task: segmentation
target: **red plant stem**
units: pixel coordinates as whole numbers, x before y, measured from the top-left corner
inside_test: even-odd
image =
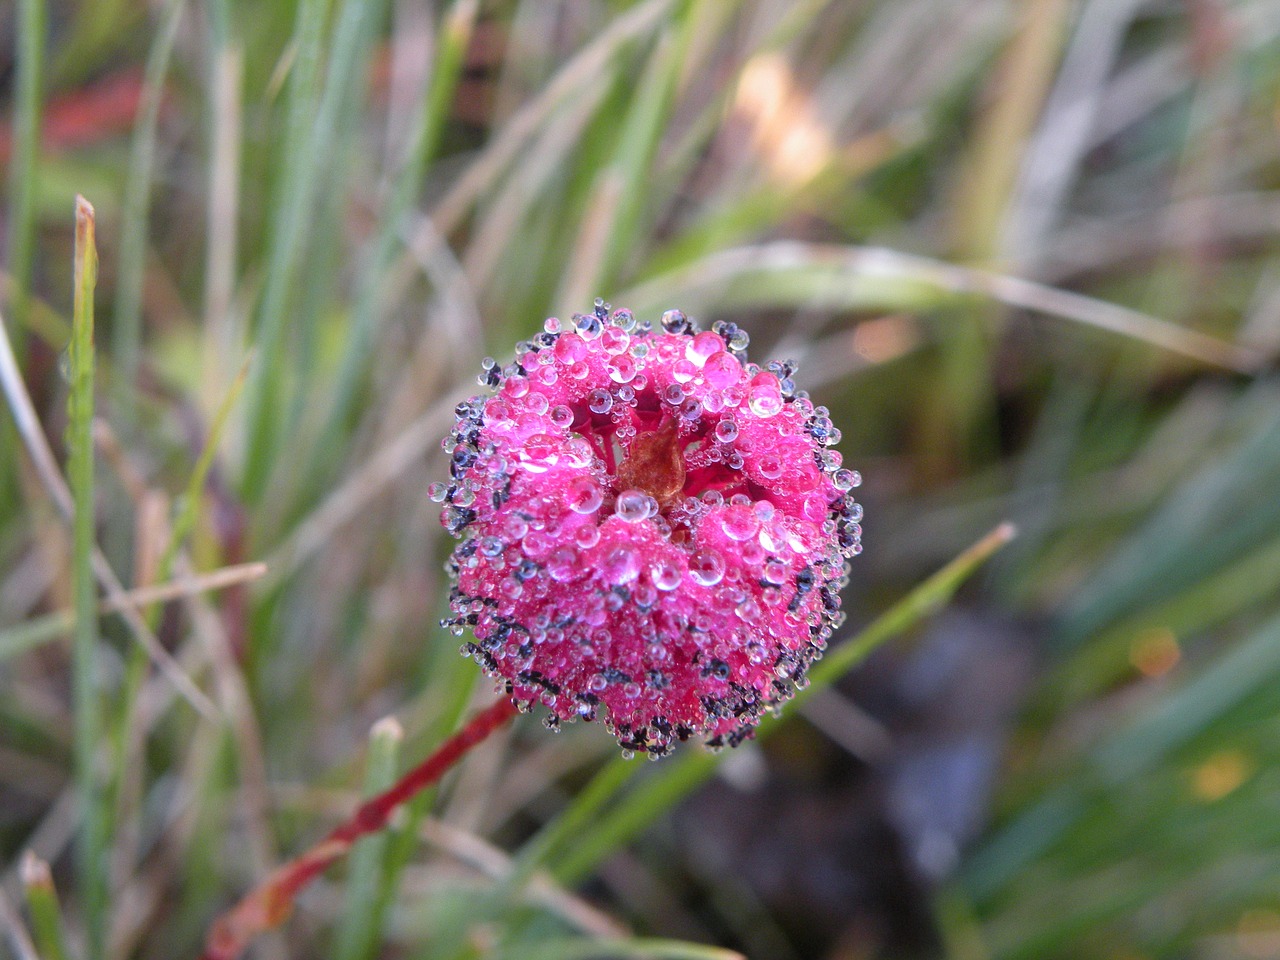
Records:
[[[347,853],[357,840],[384,828],[397,808],[436,781],[470,750],[516,715],[518,711],[509,699],[504,698],[471,719],[468,724],[386,791],[362,804],[349,819],[300,856],[281,866],[233,907],[215,920],[208,933],[202,960],[236,960],[255,936],[282,923],[290,915],[296,894],[314,878]]]

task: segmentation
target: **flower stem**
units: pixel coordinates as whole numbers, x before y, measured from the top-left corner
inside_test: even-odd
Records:
[[[282,923],[291,912],[296,894],[313,879],[348,852],[357,840],[384,828],[397,808],[440,778],[469,751],[515,716],[518,711],[508,698],[504,698],[477,715],[464,727],[390,788],[361,805],[350,818],[300,856],[280,867],[213,923],[208,934],[202,960],[236,960],[255,936]]]

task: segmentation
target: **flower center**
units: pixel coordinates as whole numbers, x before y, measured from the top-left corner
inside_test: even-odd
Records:
[[[627,456],[618,466],[617,477],[620,490],[633,489],[639,490],[653,497],[663,512],[671,507],[683,492],[686,475],[685,465],[675,419],[667,418],[658,430],[639,434],[635,439]]]

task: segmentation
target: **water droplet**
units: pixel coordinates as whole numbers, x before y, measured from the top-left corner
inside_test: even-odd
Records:
[[[576,544],[583,549],[589,549],[595,546],[599,541],[599,529],[593,524],[589,523],[578,527],[574,533],[574,539]]]
[[[621,354],[626,351],[630,343],[630,338],[627,333],[615,326],[608,326],[602,331],[601,342],[606,352],[611,355]]]
[[[684,401],[684,393],[679,384],[672,383],[667,386],[663,392],[663,398],[666,403],[673,405],[678,405]]]
[[[571,408],[565,405],[558,405],[550,410],[550,420],[556,426],[562,429],[567,429],[572,426],[574,419],[574,414]]]
[[[837,490],[846,491],[853,489],[861,483],[861,476],[855,471],[845,469],[841,469],[836,472],[832,478],[832,481]]]
[[[572,579],[578,568],[576,551],[568,547],[560,547],[553,551],[547,559],[546,566],[548,573],[552,579],[558,582],[566,582]]]
[[[615,357],[608,362],[607,367],[610,378],[615,382],[622,384],[628,383],[635,377],[637,370],[636,364],[633,358],[625,353]]]
[[[761,418],[770,418],[782,411],[783,403],[780,388],[776,376],[767,372],[763,372],[753,377],[750,383],[748,391],[748,405],[751,411]]]
[[[588,406],[591,411],[598,414],[607,414],[613,406],[613,399],[610,393],[606,390],[599,388],[591,391],[588,397]]]
[[[723,351],[724,342],[717,334],[707,331],[695,335],[687,344],[685,348],[685,358],[692,363],[699,369],[703,367],[709,357]]]
[[[536,415],[540,416],[546,413],[549,407],[549,402],[547,397],[541,392],[535,392],[529,394],[525,404],[528,411]]]
[[[685,358],[672,365],[672,376],[679,383],[686,383],[694,379],[698,372],[698,367]]]
[[[764,569],[764,579],[769,583],[776,586],[783,584],[786,580],[787,576],[787,566],[780,561],[774,559],[767,562]]]
[[[727,418],[722,420],[716,425],[715,435],[717,440],[723,443],[731,443],[738,437],[739,431],[737,423],[731,419]]]
[[[704,550],[694,554],[690,561],[689,568],[690,577],[700,585],[710,587],[720,583],[724,576],[725,570],[725,561],[719,553],[709,550]]]
[[[583,315],[579,314],[574,317],[577,331],[585,340],[593,340],[600,336],[602,325],[600,319],[594,315]]]
[[[687,420],[696,420],[701,416],[702,410],[702,406],[698,399],[694,397],[688,397],[681,403],[680,412],[681,417]]]
[[[761,476],[767,480],[774,480],[779,478],[783,472],[781,463],[776,456],[765,456],[759,460],[759,471]]]
[[[526,378],[518,376],[514,376],[507,379],[503,385],[503,392],[508,396],[515,399],[523,398],[528,393],[530,388],[530,384]]]
[[[545,331],[550,334],[556,334],[560,332],[562,328],[561,321],[555,317],[545,319],[543,327]]]
[[[668,558],[662,557],[650,563],[650,576],[654,586],[663,591],[670,591],[676,589],[680,584],[683,578],[682,572],[678,564]]]
[[[557,440],[545,434],[539,434],[532,437],[519,449],[518,457],[522,465],[527,471],[537,474],[544,473],[556,464],[559,459]]]
[[[745,541],[754,537],[760,526],[759,521],[750,507],[739,505],[728,507],[721,517],[721,524],[727,536],[736,541]]]
[[[615,514],[625,521],[632,523],[640,522],[648,518],[650,511],[650,497],[642,491],[633,489],[623,491],[618,495],[615,507]]]
[[[509,540],[514,541],[522,539],[530,529],[526,520],[518,514],[512,513],[504,518],[501,525],[501,533]]]
[[[616,547],[605,555],[601,563],[600,571],[604,579],[609,583],[616,585],[622,585],[633,581],[639,576],[640,566],[634,551],[626,547]]]
[[[707,384],[717,390],[723,390],[737,383],[742,373],[742,368],[737,359],[727,352],[721,350],[708,358],[703,367],[702,373]]]
[[[579,514],[589,514],[595,512],[599,507],[603,498],[602,491],[595,481],[586,477],[575,478],[569,485],[567,492],[567,499],[570,509]]]
[[[439,482],[433,482],[428,486],[427,490],[429,498],[434,502],[439,503],[444,501],[447,490],[446,484]]]

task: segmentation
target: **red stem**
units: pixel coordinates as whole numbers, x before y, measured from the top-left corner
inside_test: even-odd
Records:
[[[255,936],[282,923],[291,911],[296,893],[346,853],[358,839],[384,828],[397,808],[437,780],[470,750],[516,715],[517,710],[510,700],[504,698],[471,719],[468,724],[389,789],[361,805],[349,819],[300,856],[278,868],[231,909],[220,916],[210,928],[201,960],[236,960]]]

